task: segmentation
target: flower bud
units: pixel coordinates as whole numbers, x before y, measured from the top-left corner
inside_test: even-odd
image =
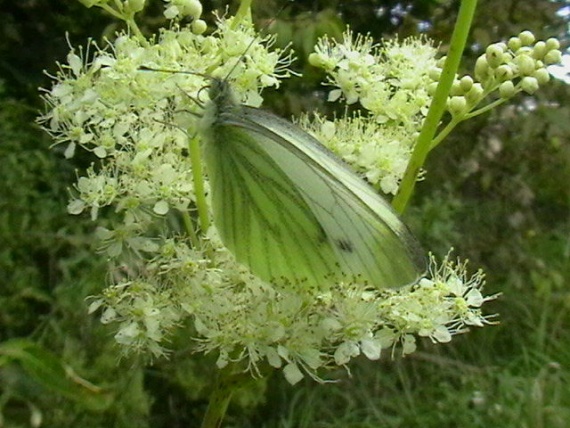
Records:
[[[453,96],[457,96],[465,94],[461,87],[460,82],[460,81],[456,79],[452,84],[451,88],[450,89],[450,95]]]
[[[560,43],[558,39],[554,38],[550,38],[545,42],[547,51],[556,50],[558,50],[560,47]]]
[[[560,50],[556,49],[548,52],[544,57],[544,63],[548,65],[555,64],[557,64],[561,62],[562,56]]]
[[[197,0],[186,0],[183,4],[182,14],[185,16],[188,16],[193,18],[196,19],[200,18],[203,9],[202,8],[202,4]]]
[[[516,91],[513,82],[510,80],[503,82],[499,87],[499,93],[501,97],[502,98],[506,99],[510,98],[515,95]]]
[[[453,116],[457,116],[462,115],[466,112],[467,108],[467,102],[465,97],[459,96],[455,96],[448,99],[447,106],[449,111]]]
[[[533,77],[537,79],[539,85],[543,85],[549,82],[550,78],[550,74],[545,68],[541,68],[537,70],[534,72]]]
[[[499,66],[495,71],[495,77],[501,82],[507,81],[512,79],[514,74],[511,66],[503,64],[503,65]]]
[[[535,70],[535,62],[530,56],[526,55],[520,55],[516,57],[516,62],[518,66],[519,70],[519,73],[523,76],[529,76],[533,74]]]
[[[472,77],[468,75],[467,75],[463,77],[462,77],[459,82],[461,88],[465,93],[469,91],[472,87],[474,82],[473,81]]]
[[[432,80],[436,82],[440,80],[442,69],[438,67],[432,67],[429,71],[428,73],[428,77]]]
[[[513,55],[510,53],[508,52],[504,52],[502,58],[502,64],[506,64],[510,63],[513,59]]]
[[[496,68],[501,64],[504,52],[502,48],[499,44],[492,44],[487,47],[485,55],[488,65],[492,68]]]
[[[533,33],[531,31],[525,30],[519,34],[519,37],[521,41],[523,46],[528,46],[535,42],[535,37]]]
[[[489,66],[488,62],[485,55],[481,55],[476,61],[475,68],[475,73],[474,73],[477,80],[481,81],[486,80],[488,76]]]
[[[129,1],[125,2],[126,9],[134,13],[141,12],[139,11],[143,10],[146,2],[146,0],[127,0]]]
[[[527,76],[528,77],[524,77],[521,81],[521,88],[526,92],[529,94],[532,94],[538,90],[539,86],[537,79],[533,77]]]
[[[474,83],[470,90],[469,91],[465,96],[468,101],[471,105],[473,105],[479,102],[483,96],[484,92],[484,90],[481,84],[479,83]]]
[[[428,84],[427,91],[428,95],[432,96],[435,94],[437,86],[438,86],[438,82],[432,82]]]
[[[200,19],[199,19],[192,21],[191,28],[193,33],[197,35],[203,34],[206,30],[207,26],[206,22]]]
[[[309,55],[308,60],[309,64],[315,67],[321,67],[323,64],[322,56],[319,53],[313,52]]]
[[[534,45],[532,53],[533,58],[538,59],[542,59],[546,53],[547,51],[546,47],[546,43],[542,41],[539,41]]]
[[[516,52],[522,45],[521,39],[518,37],[511,37],[508,42],[508,46],[512,51]]]

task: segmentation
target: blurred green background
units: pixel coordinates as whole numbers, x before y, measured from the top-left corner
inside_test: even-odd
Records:
[[[234,398],[224,427],[255,427],[567,427],[570,420],[570,126],[569,85],[556,79],[533,96],[520,96],[507,105],[461,125],[429,158],[426,180],[419,184],[407,219],[426,247],[442,256],[453,245],[457,254],[487,271],[487,293],[502,292],[503,296],[486,310],[500,313],[501,324],[456,337],[451,344],[433,346],[429,341],[422,342],[418,352],[406,358],[386,358],[379,362],[360,361],[351,366],[352,376],[335,372],[336,384],[319,385],[309,380],[292,388],[278,374],[265,382],[254,382]],[[122,27],[98,9],[87,10],[76,0],[0,0],[0,283],[0,427],[199,427],[212,377],[212,360],[191,355],[189,349],[180,347],[167,359],[148,365],[135,359],[119,359],[112,332],[87,312],[86,296],[98,293],[106,283],[106,261],[96,255],[93,240],[94,224],[86,217],[69,216],[66,211],[68,187],[92,160],[86,155],[65,161],[60,147],[50,148],[51,141],[33,122],[43,107],[36,88],[50,84],[43,71],[56,72],[56,60],[64,60],[70,46],[84,45],[89,37],[99,41]],[[340,34],[345,25],[378,38],[425,33],[446,48],[460,1],[433,0],[405,1],[358,0],[346,1],[258,0],[253,9],[258,24],[278,33],[285,44],[290,39],[299,59],[297,66],[309,79],[293,79],[269,95],[267,107],[284,116],[318,108],[326,110],[324,91],[318,84],[319,75],[303,61],[320,34]],[[537,0],[480,0],[463,66],[467,72],[486,45],[530,29],[540,40],[556,35],[567,47],[570,1]],[[161,0],[152,0],[139,21],[149,34],[163,24]],[[222,10],[228,2],[204,1],[205,19],[212,19],[209,10]],[[288,6],[275,18],[275,12],[286,2]]]

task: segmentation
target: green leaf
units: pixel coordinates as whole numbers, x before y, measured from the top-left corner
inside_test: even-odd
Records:
[[[33,379],[45,388],[83,405],[92,410],[102,410],[108,407],[112,401],[112,395],[109,391],[105,391],[100,387],[94,385],[75,374],[71,368],[64,365],[56,355],[31,341],[23,339],[13,339],[0,343],[0,366],[10,361],[19,363],[26,373]]]

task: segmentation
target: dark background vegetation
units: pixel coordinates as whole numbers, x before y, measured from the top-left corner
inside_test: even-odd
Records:
[[[230,407],[226,426],[247,427],[566,427],[570,416],[570,134],[569,87],[561,81],[553,81],[533,97],[521,96],[507,105],[461,125],[429,159],[426,180],[419,184],[408,218],[427,248],[441,255],[454,245],[457,254],[470,259],[473,269],[481,265],[487,273],[487,293],[502,292],[503,296],[487,310],[500,312],[500,325],[470,332],[443,346],[422,342],[421,351],[407,358],[353,364],[350,378],[339,371],[337,384],[319,385],[311,381],[292,388],[279,375],[240,392]],[[67,188],[90,159],[64,160],[59,148],[50,149],[50,140],[33,122],[42,105],[36,88],[50,85],[42,70],[55,71],[55,60],[64,60],[69,49],[65,34],[75,47],[111,35],[121,26],[97,9],[86,10],[78,1],[28,0],[0,0],[0,273],[0,427],[197,427],[207,401],[211,362],[180,351],[150,367],[134,359],[120,359],[110,331],[86,313],[86,297],[99,292],[105,283],[105,262],[95,254],[92,242],[94,224],[86,218],[66,214]],[[318,75],[302,61],[317,37],[324,33],[338,34],[347,22],[355,31],[372,34],[375,38],[418,34],[419,28],[446,48],[460,1],[432,0],[410,1],[296,1],[290,3],[268,27],[292,42],[300,60],[297,67],[313,79],[301,84],[293,80],[269,96],[269,107],[283,115],[324,106],[324,93],[316,84]],[[483,47],[529,28],[541,40],[555,35],[566,43],[568,23],[563,13],[568,1],[526,0],[481,0],[463,63],[468,71]],[[261,1],[253,7],[261,27],[271,20],[284,1]],[[154,31],[162,22],[160,1],[154,0],[141,20],[146,31]],[[227,2],[205,1],[205,10],[222,9]]]

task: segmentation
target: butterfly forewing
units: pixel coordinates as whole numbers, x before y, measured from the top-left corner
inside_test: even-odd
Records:
[[[204,153],[209,172],[215,224],[225,245],[231,250],[239,261],[249,266],[256,275],[268,281],[288,281],[298,284],[316,285],[337,270],[335,256],[317,219],[297,188],[284,172],[259,146],[256,139],[242,127],[222,125],[215,128],[217,142],[206,146]]]
[[[238,105],[231,100],[226,82],[214,81],[217,86],[213,98],[204,153],[211,183],[215,223],[225,244],[241,262],[249,266],[253,273],[268,281],[282,280],[314,286],[323,286],[327,281],[360,279],[379,287],[401,286],[416,281],[426,268],[418,243],[385,200],[313,137],[287,121],[255,108]]]

